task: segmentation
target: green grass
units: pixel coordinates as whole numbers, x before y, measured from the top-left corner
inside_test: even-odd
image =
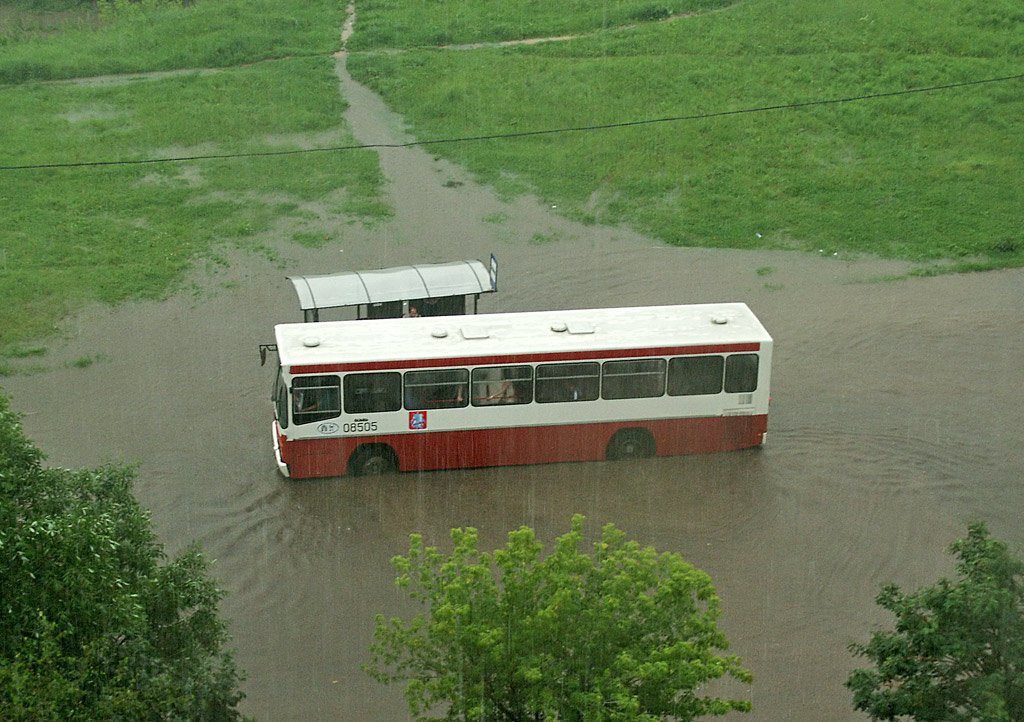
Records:
[[[95,363],[109,361],[109,358],[102,354],[95,354],[81,356],[72,361],[68,362],[67,366],[69,367],[85,369],[91,366]]]
[[[335,0],[199,0],[187,8],[170,4],[140,12],[118,14],[83,11],[41,15],[56,18],[48,29],[38,13],[23,11],[12,15],[0,29],[0,83],[6,83],[185,68],[226,67],[265,59],[328,54],[338,49],[345,5]]]
[[[4,347],[0,357],[0,377],[34,373],[44,370],[46,368],[38,363],[34,363],[30,360],[41,358],[47,354],[47,347],[35,345],[25,346],[15,344]]]
[[[219,245],[238,245],[261,253],[283,223],[282,238],[299,231],[337,239],[344,224],[355,218],[372,221],[389,213],[381,194],[382,178],[375,153],[361,151],[144,164],[0,171],[0,298],[0,348],[53,333],[60,318],[89,302],[162,297],[178,286],[197,259],[211,256]],[[248,59],[287,48],[305,49],[306,56],[206,72],[193,71],[119,83],[25,83],[0,88],[0,166],[160,159],[188,156],[280,151],[354,143],[341,118],[345,108],[330,54],[316,55],[321,45],[305,39],[310,30],[289,37],[286,26]],[[207,59],[201,38],[194,57],[188,58],[191,24],[185,24],[162,44],[149,37],[167,56],[150,60],[121,57],[119,70],[192,66]],[[55,74],[78,76],[97,71],[106,47],[125,31],[116,17],[114,27],[95,30],[76,52],[94,55]],[[287,7],[282,2],[274,13],[242,22],[236,30],[244,35],[255,24],[272,24]],[[326,37],[327,21],[340,18],[321,2],[323,27],[313,35]],[[202,3],[236,14],[244,7],[234,2]],[[47,36],[35,42],[55,55],[52,43],[68,35]],[[306,3],[295,2],[295,16],[307,14]],[[180,8],[155,14],[187,16]],[[28,53],[29,44],[15,44],[16,52]],[[221,42],[231,46],[233,36],[227,32]],[[69,34],[77,43],[81,26]]]
[[[957,270],[1017,266],[1024,262],[1024,123],[1024,79],[937,92],[704,119],[636,125],[605,130],[430,146],[432,152],[467,166],[482,180],[512,194],[530,190],[578,221],[628,225],[677,245],[750,248],[766,247],[879,255],[924,263],[953,258],[944,268]],[[918,0],[896,4],[870,0],[823,3],[806,0],[743,2],[718,12],[620,30],[600,30],[575,40],[516,47],[359,54],[349,59],[349,69],[409,120],[419,139],[451,138],[645,121],[886,92],[1016,74],[1024,69],[1024,12],[1017,0],[993,0],[982,6],[961,0]],[[450,24],[448,5],[402,4],[410,19],[433,7],[435,26]],[[357,27],[380,25],[371,5],[359,13]],[[554,22],[535,28],[537,34],[557,34],[565,29]],[[422,43],[422,32],[396,38],[412,48]],[[507,2],[507,18],[491,17],[494,24],[506,23],[517,7]],[[394,27],[406,27],[393,10],[386,16]]]
[[[74,4],[63,4],[51,6],[38,6],[26,0],[8,0],[0,6],[0,48],[9,47],[17,43],[25,43],[58,33],[65,32],[73,28],[96,28],[100,23],[102,18],[96,13],[90,12]]]

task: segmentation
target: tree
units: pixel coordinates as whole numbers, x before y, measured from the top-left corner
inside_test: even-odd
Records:
[[[112,466],[76,471],[43,467],[43,454],[27,440],[5,397],[0,396],[0,587],[0,706],[5,720],[62,721],[109,719],[230,721],[238,719],[239,676],[230,654],[222,648],[228,637],[216,609],[222,594],[207,576],[207,564],[195,546],[168,562],[154,535],[149,518],[132,496],[133,470]]]
[[[968,527],[968,536],[952,544],[949,551],[958,559],[956,581],[943,580],[910,594],[903,594],[895,584],[883,588],[876,602],[896,616],[895,631],[875,631],[866,645],[852,644],[849,649],[856,655],[870,659],[875,668],[853,671],[846,684],[853,692],[854,707],[881,721],[907,718],[923,722],[1001,722],[1024,720],[1024,563],[1010,555],[1004,543],[991,539],[984,523]]]
[[[673,554],[642,547],[608,524],[590,556],[580,551],[585,518],[576,515],[568,533],[558,539],[552,552],[542,559],[543,548],[528,526],[510,533],[507,545],[491,554],[478,552],[475,528],[452,530],[453,551],[447,555],[412,534],[409,555],[393,559],[399,585],[426,609],[411,620],[377,618],[371,663],[364,668],[381,683],[403,681],[411,713],[419,720],[462,720],[615,722],[692,719],[750,708],[749,701],[703,696],[697,693],[711,681],[727,676],[750,683],[751,676],[736,657],[716,654],[729,646],[718,626],[719,601],[709,576]],[[430,717],[430,711],[447,706],[443,717]]]

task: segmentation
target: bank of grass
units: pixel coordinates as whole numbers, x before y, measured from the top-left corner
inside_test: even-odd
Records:
[[[330,54],[338,49],[340,32],[345,16],[345,3],[334,0],[197,0],[187,6],[168,2],[143,10],[100,13],[89,4],[70,1],[50,3],[66,9],[39,12],[26,0],[13,0],[0,25],[0,84],[185,68],[227,67],[266,59]],[[100,0],[99,6],[111,5],[107,0]],[[136,3],[138,7],[156,3]]]
[[[195,261],[228,244],[260,251],[269,242],[304,232],[337,241],[349,222],[378,220],[389,213],[381,193],[382,179],[375,153],[361,151],[158,163],[0,171],[0,328],[0,354],[16,365],[18,343],[52,334],[61,318],[86,303],[161,297],[176,288]],[[344,108],[331,55],[297,36],[288,43],[309,55],[212,71],[190,71],[131,81],[24,83],[0,88],[0,166],[144,160],[200,155],[224,155],[355,144],[342,119]],[[158,44],[166,54],[150,62],[128,61],[119,69],[144,70],[194,66],[205,56],[188,57],[188,24]],[[91,59],[60,72],[77,78],[97,71],[104,49],[123,29],[111,36],[97,29]],[[239,33],[276,18],[290,4],[282,2],[271,16],[241,23]],[[241,11],[242,4],[209,2]],[[296,14],[303,14],[303,3],[294,2]],[[268,43],[265,55],[281,46]],[[231,45],[230,32],[221,40]]]
[[[1020,266],[1024,261],[1024,123],[1024,79],[944,91],[713,118],[430,146],[432,152],[469,167],[482,179],[510,192],[533,191],[568,215],[587,222],[628,225],[677,245],[791,249],[870,254],[921,262],[923,272]],[[407,119],[420,139],[452,138],[644,121],[888,92],[1016,74],[1024,70],[1024,15],[1017,0],[992,0],[983,6],[964,0],[921,0],[895,4],[878,0],[741,2],[717,12],[619,30],[599,29],[574,40],[513,47],[355,54],[348,68]],[[360,5],[356,30],[369,26],[374,46],[386,17],[397,46],[418,47],[425,33],[411,28],[452,26],[448,4],[390,3],[378,10],[375,1]],[[517,12],[516,4],[504,3],[505,17],[489,17],[492,26],[508,26]],[[560,35],[565,28],[555,21],[535,27],[536,35]],[[489,41],[494,32],[482,30],[476,40]],[[433,8],[434,18],[423,18],[424,7]]]

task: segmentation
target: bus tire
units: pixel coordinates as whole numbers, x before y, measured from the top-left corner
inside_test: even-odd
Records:
[[[391,447],[383,444],[362,446],[355,450],[348,460],[348,474],[355,476],[379,476],[397,471],[398,467],[397,455]]]
[[[647,429],[631,428],[629,429],[621,429],[613,435],[606,448],[606,458],[610,460],[639,459],[653,457],[655,450],[655,441]]]

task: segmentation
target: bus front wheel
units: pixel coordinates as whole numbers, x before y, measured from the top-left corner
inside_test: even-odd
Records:
[[[384,445],[362,446],[355,451],[349,459],[348,468],[349,474],[356,476],[379,476],[397,471],[398,467],[397,458],[394,451],[388,446]]]
[[[613,435],[606,449],[606,458],[610,460],[638,459],[652,457],[655,451],[655,443],[649,432],[644,429],[621,429]]]

